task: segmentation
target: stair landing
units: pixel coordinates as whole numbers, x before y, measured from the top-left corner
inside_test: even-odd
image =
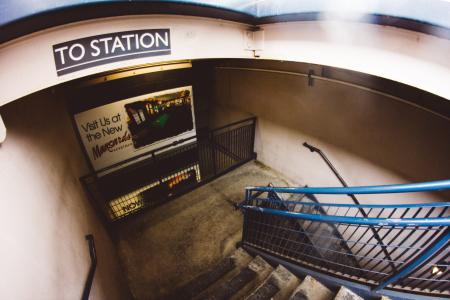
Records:
[[[242,213],[234,209],[233,204],[241,202],[244,196],[244,188],[249,185],[266,185],[270,182],[280,186],[293,185],[280,174],[257,162],[250,162],[233,171],[197,189],[153,210],[142,213],[118,225],[115,229],[117,233],[116,242],[120,259],[131,290],[135,299],[160,299],[167,295],[199,274],[211,269],[234,251],[236,243],[241,240],[242,230]],[[224,268],[231,267],[225,263]]]

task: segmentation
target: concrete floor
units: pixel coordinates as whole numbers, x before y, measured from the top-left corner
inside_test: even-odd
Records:
[[[257,162],[250,162],[233,171],[187,194],[160,207],[137,216],[120,225],[117,232],[118,236],[117,245],[122,265],[132,293],[136,299],[161,299],[168,293],[203,272],[213,267],[223,258],[231,253],[235,248],[236,243],[241,240],[242,226],[242,213],[234,209],[233,203],[238,203],[243,200],[245,187],[251,185],[266,185],[270,182],[283,187],[291,184],[280,174]]]

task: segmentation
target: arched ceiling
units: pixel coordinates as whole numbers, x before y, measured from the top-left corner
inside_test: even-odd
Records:
[[[143,0],[3,0],[0,3],[0,43],[43,29],[78,21],[106,17],[142,14],[165,14],[199,16],[229,20],[255,25],[288,21],[335,20],[343,20],[393,26],[447,38],[450,38],[450,0],[367,0],[363,1],[355,0],[304,0],[300,1],[282,0],[192,0],[177,1],[169,0],[163,1]]]

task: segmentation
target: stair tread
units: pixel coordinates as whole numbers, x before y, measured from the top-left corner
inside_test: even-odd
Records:
[[[244,268],[240,273],[227,282],[216,289],[208,299],[215,300],[222,300],[229,299],[247,284],[251,281],[257,277],[257,273],[249,268]]]
[[[308,275],[302,282],[294,291],[292,295],[289,299],[292,300],[332,300],[334,295],[329,289],[312,277]]]
[[[363,298],[359,296],[349,289],[343,286],[339,289],[339,290],[334,299],[337,300],[364,300]]]
[[[235,268],[235,264],[234,260],[230,257],[223,260],[215,267],[211,270],[201,274],[197,277],[181,290],[179,292],[180,297],[185,299],[189,299],[195,296],[200,293],[233,269]]]
[[[237,299],[241,299],[245,297],[249,292],[269,275],[272,270],[272,268],[265,260],[258,256],[256,256],[248,265],[248,266],[242,269],[237,275],[225,282],[224,282],[214,289],[209,293],[207,298],[213,300]]]
[[[293,274],[291,272],[281,265],[278,265],[267,278],[246,300],[260,300],[267,299],[282,300],[287,299],[294,289],[298,285],[300,280]]]
[[[248,297],[247,300],[268,300],[273,298],[280,290],[278,286],[273,282],[271,281],[267,281]]]
[[[236,266],[241,267],[248,265],[248,263],[254,258],[249,254],[243,248],[239,248],[234,251],[234,253],[230,256],[234,261]]]
[[[217,265],[212,269],[202,273],[177,290],[168,298],[187,299],[191,299],[196,298],[200,295],[206,293],[207,289],[213,288],[223,280],[227,280],[239,273],[242,268],[246,267],[253,258],[243,248],[238,248],[230,256],[225,258]]]

